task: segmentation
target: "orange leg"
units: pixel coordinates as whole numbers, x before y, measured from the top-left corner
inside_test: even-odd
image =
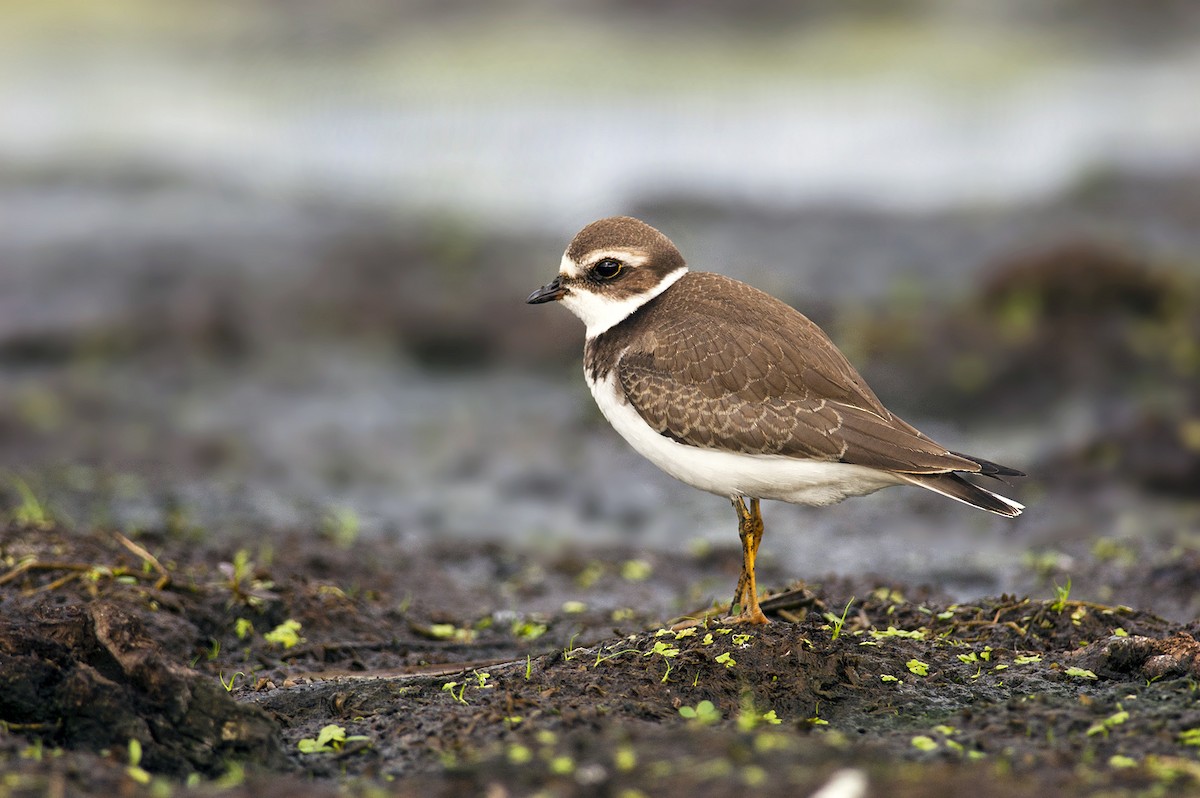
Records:
[[[728,620],[732,622],[764,624],[769,622],[759,606],[755,574],[755,566],[757,551],[763,535],[764,529],[759,499],[751,497],[749,509],[741,496],[732,498],[732,504],[739,517],[739,535],[742,544],[743,564],[732,605],[740,607],[740,613]]]

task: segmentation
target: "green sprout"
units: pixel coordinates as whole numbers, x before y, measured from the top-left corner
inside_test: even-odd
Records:
[[[850,608],[856,598],[852,596],[846,605],[840,617],[834,615],[830,612],[826,612],[823,617],[829,622],[832,628],[831,640],[836,641],[840,636],[843,628]]]
[[[143,751],[140,742],[135,738],[130,738],[128,745],[128,764],[126,768],[126,773],[135,781],[144,785],[149,783],[152,778],[150,773],[140,767],[140,763]]]
[[[929,752],[937,750],[939,746],[937,742],[927,735],[918,735],[911,738],[911,746],[923,752]]]
[[[924,677],[928,675],[929,669],[928,663],[923,662],[914,658],[905,663],[909,671],[916,675]]]
[[[226,692],[232,692],[238,677],[245,677],[245,672],[238,671],[231,675],[230,681],[226,682],[223,677],[223,671],[219,673],[219,679]]]
[[[455,701],[461,704],[465,705],[469,703],[465,698],[465,690],[467,686],[466,682],[461,683],[456,681],[451,681],[443,684],[441,689],[445,692],[448,692]],[[457,687],[457,693],[454,691]]]
[[[1102,735],[1107,738],[1110,732],[1114,727],[1124,723],[1129,717],[1129,713],[1118,706],[1119,711],[1092,724],[1086,732],[1087,736]]]
[[[886,630],[882,631],[876,630],[870,630],[869,634],[873,638],[877,639],[894,638],[902,638],[918,640],[924,640],[926,635],[926,630],[922,628],[915,630],[909,631],[898,629],[893,626],[888,626]]]
[[[518,620],[513,622],[511,629],[512,633],[517,637],[523,640],[534,640],[542,636],[546,632],[548,628],[546,624],[530,620]]]
[[[329,724],[322,728],[315,739],[311,738],[302,739],[296,744],[301,754],[334,753],[342,751],[347,743],[355,741],[367,741],[369,737],[362,735],[353,735],[347,736],[344,728],[335,724]]]
[[[338,507],[327,512],[322,523],[322,533],[324,537],[342,548],[348,548],[357,540],[360,530],[360,520],[356,512],[352,509],[344,507]]]
[[[743,732],[749,732],[762,725],[779,725],[783,722],[777,715],[775,710],[761,712],[754,706],[753,697],[748,691],[742,697],[740,709],[736,721],[739,730]]]
[[[218,569],[225,579],[219,584],[230,591],[232,603],[241,603],[253,607],[259,607],[278,596],[271,590],[274,586],[272,582],[255,578],[255,564],[251,561],[247,550],[241,549],[234,554],[232,562],[222,562],[218,564]]]
[[[571,636],[566,647],[563,650],[563,660],[568,662],[573,659],[577,650],[574,644],[579,634],[578,632]]]
[[[1056,584],[1054,588],[1056,597],[1054,602],[1050,605],[1050,609],[1059,613],[1063,612],[1069,600],[1071,589],[1071,580],[1068,576],[1065,586],[1060,586]]]
[[[1193,728],[1182,731],[1178,735],[1178,741],[1182,744],[1188,746],[1195,746],[1200,747],[1200,728]]]
[[[49,529],[53,524],[52,516],[44,504],[36,496],[33,491],[23,479],[14,475],[9,479],[20,496],[20,503],[10,516],[17,525],[39,529]]]
[[[675,657],[680,653],[680,649],[672,646],[662,641],[657,641],[649,652],[645,652],[645,656],[649,656],[657,654],[667,658]]]
[[[305,640],[299,634],[302,625],[294,619],[288,619],[263,636],[268,643],[286,648],[292,648]]]
[[[235,622],[235,633],[239,640],[243,640],[252,635],[254,631],[253,623],[249,620],[240,616]]]
[[[710,700],[702,700],[695,707],[683,706],[678,709],[679,714],[686,719],[690,720],[700,725],[710,725],[717,722],[721,719],[721,713]]]
[[[427,632],[430,637],[440,640],[451,640],[455,642],[466,643],[473,642],[477,634],[475,630],[469,628],[459,627],[449,623],[436,623],[431,625],[427,628]]]

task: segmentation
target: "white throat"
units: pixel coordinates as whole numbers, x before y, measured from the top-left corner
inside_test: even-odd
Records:
[[[583,321],[586,327],[586,338],[591,339],[601,334],[626,318],[643,305],[658,296],[685,275],[689,269],[684,266],[666,275],[652,290],[620,300],[615,300],[590,291],[572,290],[562,297],[561,303]]]

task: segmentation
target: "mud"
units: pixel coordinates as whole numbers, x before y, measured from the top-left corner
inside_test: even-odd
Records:
[[[144,313],[175,289],[151,284],[150,301],[118,313],[117,333],[26,330],[0,347],[0,723],[0,795],[730,795],[808,795],[830,783],[876,795],[1175,795],[1199,790],[1200,576],[1198,296],[1195,259],[1174,262],[1142,245],[1127,251],[1096,235],[1019,248],[1031,222],[1002,218],[988,235],[1003,239],[974,292],[952,299],[833,304],[815,311],[888,403],[920,426],[939,418],[973,450],[1031,473],[1010,491],[1031,510],[1005,525],[912,490],[813,511],[772,505],[759,573],[771,626],[735,629],[701,615],[731,593],[741,563],[726,507],[653,471],[602,425],[577,380],[579,333],[565,313],[549,321],[519,315],[524,276],[505,270],[516,304],[499,315],[484,314],[481,298],[462,295],[462,316],[442,315],[434,283],[400,306],[367,300],[454,275],[433,267],[393,271],[394,260],[423,263],[431,247],[405,239],[341,249],[305,226],[333,252],[312,296],[286,281],[266,281],[239,306],[180,284],[175,311]],[[1194,206],[1161,195],[1151,216],[1192,252]],[[893,240],[955,240],[915,234],[966,222],[920,219],[855,240],[894,253]],[[326,343],[266,343],[291,331],[284,316]],[[484,340],[485,368],[462,360]],[[834,216],[833,229],[880,227]],[[763,219],[782,239],[793,220]],[[520,371],[519,350],[547,371]]]
[[[630,549],[518,553],[498,546],[414,548],[381,541],[356,541],[345,547],[311,534],[241,553],[163,532],[126,540],[110,531],[12,524],[4,530],[0,668],[4,794],[233,794],[394,794],[714,795],[747,789],[766,795],[802,795],[834,779],[865,779],[872,795],[1011,794],[1039,788],[1062,794],[1167,794],[1200,787],[1197,624],[1177,624],[1139,610],[1080,601],[1063,592],[1053,598],[991,597],[958,604],[918,586],[833,578],[801,589],[768,567],[763,578],[778,594],[764,605],[775,622],[755,629],[675,614],[664,596],[720,575],[731,583],[739,555],[731,548],[650,561]],[[307,754],[300,747],[334,723],[350,738]],[[130,739],[141,745],[131,763]]]

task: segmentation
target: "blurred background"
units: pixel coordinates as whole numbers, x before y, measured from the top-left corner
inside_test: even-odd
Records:
[[[1031,472],[1007,492],[1031,506],[1018,522],[1001,521],[917,491],[888,491],[821,511],[770,504],[765,554],[790,578],[869,572],[930,583],[960,596],[1039,588],[1070,573],[1099,599],[1126,600],[1111,573],[1141,562],[1140,590],[1180,589],[1167,614],[1189,614],[1200,545],[1200,7],[1186,2],[748,2],[510,1],[493,3],[119,0],[102,3],[8,0],[0,33],[0,505],[9,518],[40,509],[70,524],[261,540],[284,531],[535,546],[632,544],[661,552],[737,546],[728,502],[676,483],[640,459],[602,421],[581,379],[582,326],[562,308],[523,305],[528,292],[552,278],[564,247],[580,226],[603,215],[638,214],[674,238],[695,269],[721,271],[777,294],[822,324],[892,408],[945,444]]]

